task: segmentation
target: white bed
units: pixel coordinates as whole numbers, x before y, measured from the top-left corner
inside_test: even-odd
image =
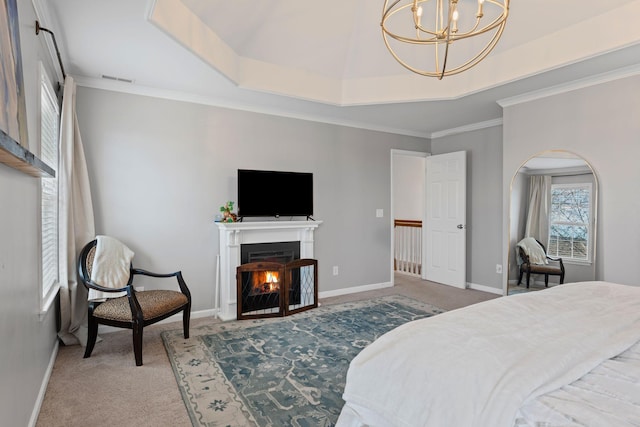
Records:
[[[640,288],[604,282],[582,282],[559,286],[546,290],[500,298],[406,324],[384,335],[362,351],[350,364],[343,398],[346,402],[336,427],[392,427],[411,426],[432,427],[589,426],[617,427],[640,426]]]

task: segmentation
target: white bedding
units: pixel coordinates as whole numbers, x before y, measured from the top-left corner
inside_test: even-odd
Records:
[[[537,427],[543,422],[549,423],[549,427],[580,427],[584,426],[603,427],[623,427],[640,426],[640,342],[621,354],[606,361],[576,381],[557,390],[540,396],[525,404],[517,413],[515,425],[519,427]]]
[[[381,337],[365,349],[351,362],[343,395],[346,405],[337,423],[337,427],[358,426],[512,426],[517,419],[525,425],[527,405],[548,405],[547,397],[552,396],[556,403],[563,399],[562,387],[572,383],[589,373],[596,373],[602,363],[626,351],[640,340],[640,288],[601,282],[582,282],[555,287],[548,290],[500,298],[406,324]]]

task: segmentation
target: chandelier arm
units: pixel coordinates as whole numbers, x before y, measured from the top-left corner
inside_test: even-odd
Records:
[[[425,45],[441,43],[442,41],[435,38],[435,37],[428,39],[416,39],[398,35],[390,32],[383,29],[383,33],[396,40],[402,42],[408,43],[410,44]]]
[[[435,32],[426,28],[425,29],[422,25],[418,25],[415,27],[421,31],[421,32],[429,34],[436,37],[441,34],[443,33],[441,32]]]
[[[394,9],[395,6],[402,0],[398,0],[394,1],[391,5],[387,7],[388,0],[386,0],[383,9],[383,13],[381,23],[381,25],[389,35],[395,34],[388,30],[386,30],[385,22],[394,15],[404,10],[412,7],[412,2]],[[432,31],[426,28],[419,24],[415,24],[415,20],[414,22],[416,28],[425,33],[429,34],[433,36],[438,36],[440,33]],[[410,39],[404,36],[397,36],[408,40]]]
[[[446,37],[445,50],[443,62],[442,71],[438,79],[441,80],[445,76],[448,56],[449,49],[451,42],[451,24],[453,17],[453,8],[449,7],[448,12],[448,23],[446,31]],[[436,56],[437,54],[437,48],[436,50]],[[437,65],[436,68],[437,71]]]
[[[435,69],[436,77],[440,72],[440,58],[439,53],[440,43],[437,43],[434,48]]]
[[[460,36],[465,36],[469,35],[473,33],[474,34],[478,27],[480,22],[480,18],[476,18],[476,20],[474,26],[469,30],[465,32],[458,32],[454,34],[454,40],[458,39],[459,38],[465,38],[463,37],[457,37]],[[476,33],[479,34],[481,33]]]
[[[386,21],[394,15],[402,11],[411,7],[412,5],[411,3],[401,6],[396,9],[393,8],[402,0],[395,0],[391,5],[387,7],[388,0],[386,0],[383,8],[383,12],[382,19],[380,24],[385,32],[397,40],[406,42],[410,42],[410,40],[414,40],[419,43],[423,40],[417,37],[414,39],[404,36],[399,36],[392,32],[386,29]],[[439,34],[426,29],[420,25],[416,25],[416,29],[418,29],[423,32],[431,35],[435,37]]]
[[[459,33],[454,37],[454,41],[478,35],[483,34],[494,29],[505,22],[508,14],[502,14],[499,16],[490,23],[473,33],[471,31],[463,33]]]
[[[484,59],[493,49],[496,45],[503,31],[504,27],[503,25],[498,31],[479,53],[471,59],[465,63],[455,68],[448,71],[445,76],[453,75],[465,71],[469,69]]]

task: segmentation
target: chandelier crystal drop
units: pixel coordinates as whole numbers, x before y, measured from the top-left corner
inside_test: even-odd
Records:
[[[509,0],[385,0],[383,10],[381,24],[383,39],[388,50],[401,65],[415,73],[439,79],[465,71],[482,61],[493,49],[504,31],[509,11]]]

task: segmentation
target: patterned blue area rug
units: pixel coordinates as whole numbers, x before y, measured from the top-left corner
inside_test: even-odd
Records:
[[[372,300],[324,306],[284,318],[237,321],[211,324],[192,329],[190,339],[185,341],[180,330],[163,332],[162,337],[193,426],[331,426],[335,424],[344,403],[341,397],[349,363],[364,347],[383,334],[407,322],[444,312],[438,308],[401,296],[391,296]]]

